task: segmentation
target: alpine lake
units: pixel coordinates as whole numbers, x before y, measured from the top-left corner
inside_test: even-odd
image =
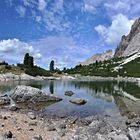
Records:
[[[35,105],[35,106],[31,104],[26,105],[20,104],[18,105],[22,108],[32,110],[42,117],[66,117],[70,116],[87,117],[92,115],[111,116],[124,116],[128,117],[133,114],[140,114],[140,88],[136,83],[117,81],[107,81],[81,80],[48,80],[44,81],[16,81],[4,82],[0,82],[0,92],[3,96],[3,94],[7,94],[9,95],[13,92],[14,88],[18,85],[26,85],[38,88],[46,92],[46,93],[53,94],[57,96],[62,98],[63,100],[59,102],[51,104],[46,103]],[[69,101],[70,99],[74,99],[77,98],[86,99],[87,103],[83,105],[78,105],[74,104]],[[65,95],[66,90],[67,91],[71,91],[75,94],[70,97]]]

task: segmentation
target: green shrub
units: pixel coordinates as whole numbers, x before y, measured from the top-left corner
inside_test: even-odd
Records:
[[[25,73],[32,76],[51,76],[51,73],[44,69],[37,66],[32,67],[26,68]]]

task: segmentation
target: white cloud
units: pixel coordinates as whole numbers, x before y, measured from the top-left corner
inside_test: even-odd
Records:
[[[84,0],[84,4],[82,8],[80,9],[84,12],[92,12],[90,13],[95,12],[96,8],[95,9],[95,4],[93,0]]]
[[[29,6],[30,4],[29,0],[23,0],[24,6]]]
[[[63,9],[63,7],[64,1],[62,0],[57,0],[56,5],[57,9]]]
[[[20,17],[24,17],[26,12],[26,8],[22,6],[18,6],[17,5],[16,10],[20,16]]]
[[[110,17],[111,16],[121,13],[127,15],[129,17],[138,17],[140,12],[140,8],[139,4],[140,0],[117,0],[119,1],[110,0],[106,1],[104,0],[104,4],[103,4],[106,10],[106,15],[107,13]]]
[[[27,44],[29,43],[21,42],[20,40],[16,39],[7,39],[9,40],[4,40],[0,41],[0,56],[3,56],[1,57],[0,58],[0,59],[10,62],[8,61],[12,62],[10,61],[17,63],[22,62],[24,56],[27,52],[34,56],[35,59],[40,59],[42,58],[42,54],[41,56],[40,51],[31,45]]]
[[[109,3],[105,3],[104,6],[110,10],[115,11],[124,12],[128,12],[130,10],[131,6],[131,1],[129,0],[124,0],[126,1],[122,0],[124,1],[120,0],[118,1]]]
[[[56,65],[60,68],[74,66],[76,64],[77,64],[93,54],[95,48],[91,47],[77,44],[70,36],[61,35],[59,36],[51,36],[38,40],[31,42],[32,45],[37,47],[38,48],[39,46],[41,53],[42,51],[42,59],[40,65],[44,65],[43,64],[47,67],[47,64],[49,64],[51,60],[55,60]]]
[[[36,20],[37,22],[41,22],[41,18],[42,20],[41,16],[36,16]]]
[[[111,25],[107,27],[108,26],[100,25],[96,26],[95,29],[101,36],[105,42],[105,43],[110,44],[118,44],[120,40],[122,35],[127,35],[129,32],[133,23],[134,23],[134,20],[129,20],[126,16],[122,14],[118,14],[117,16],[114,16],[112,21]]]
[[[38,9],[41,11],[43,11],[46,7],[47,4],[45,0],[39,0],[38,3]]]

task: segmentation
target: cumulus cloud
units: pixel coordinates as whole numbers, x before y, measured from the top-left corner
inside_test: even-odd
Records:
[[[42,58],[42,56],[39,50],[34,48],[33,46],[28,44],[28,43],[23,42],[17,39],[7,39],[9,40],[4,40],[0,41],[0,59],[3,60],[10,62],[17,63],[22,62],[24,56],[27,52],[34,56],[35,59],[37,60]]]
[[[72,37],[63,35],[59,35],[61,36],[51,36],[41,39],[31,42],[32,45],[37,47],[37,48],[39,47],[42,53],[42,59],[40,64],[43,65],[43,64],[47,67],[51,60],[55,60],[55,63],[58,68],[62,68],[66,66],[67,67],[73,66],[77,64],[93,54],[95,48],[91,47],[91,48],[84,45],[80,45],[75,42]]]
[[[54,60],[55,62],[55,66],[59,68],[74,66],[75,65],[87,58],[87,55],[91,56],[94,51],[94,48],[92,47],[89,49],[87,49],[87,46],[77,44],[73,39],[72,37],[63,35],[59,35],[61,36],[51,36],[44,38],[31,42],[27,43],[23,42],[18,39],[14,39],[2,40],[0,42],[0,60],[4,60],[9,63],[14,63],[14,64],[23,62],[23,59],[26,52],[27,54],[27,52],[35,58],[35,63],[43,67],[48,67],[51,60]],[[79,50],[80,48],[80,52]]]
[[[17,8],[16,6],[16,10],[20,16],[20,17],[24,17],[26,12],[26,8],[22,6],[18,6]]]
[[[122,35],[127,35],[129,32],[133,23],[134,23],[134,20],[129,20],[126,16],[122,14],[117,14],[119,15],[114,16],[112,22],[110,26],[99,25],[95,27],[95,29],[101,36],[105,42],[105,43],[110,44],[118,44],[120,40]]]

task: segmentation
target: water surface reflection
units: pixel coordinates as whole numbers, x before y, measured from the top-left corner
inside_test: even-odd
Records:
[[[7,93],[11,95],[12,91],[16,85],[27,85],[41,89],[51,94],[54,94],[63,98],[63,101],[53,104],[49,104],[37,105],[35,108],[30,105],[31,107],[30,108],[38,111],[41,115],[48,116],[55,115],[62,116],[70,116],[68,115],[74,116],[78,116],[85,117],[91,115],[97,114],[102,115],[123,115],[127,116],[134,112],[138,114],[140,113],[140,102],[138,101],[135,102],[129,98],[131,96],[125,96],[128,95],[134,96],[134,98],[139,99],[140,97],[140,87],[139,87],[133,83],[126,82],[110,81],[81,81],[77,80],[69,81],[71,80],[65,81],[66,80],[61,81],[61,80],[56,81],[51,80],[47,81],[22,81],[4,82],[0,82],[0,93],[3,94]],[[70,103],[69,100],[73,98],[83,98],[88,101],[86,105],[80,106]],[[75,93],[72,97],[68,97],[64,95],[65,91],[67,91],[70,90],[74,92]]]

